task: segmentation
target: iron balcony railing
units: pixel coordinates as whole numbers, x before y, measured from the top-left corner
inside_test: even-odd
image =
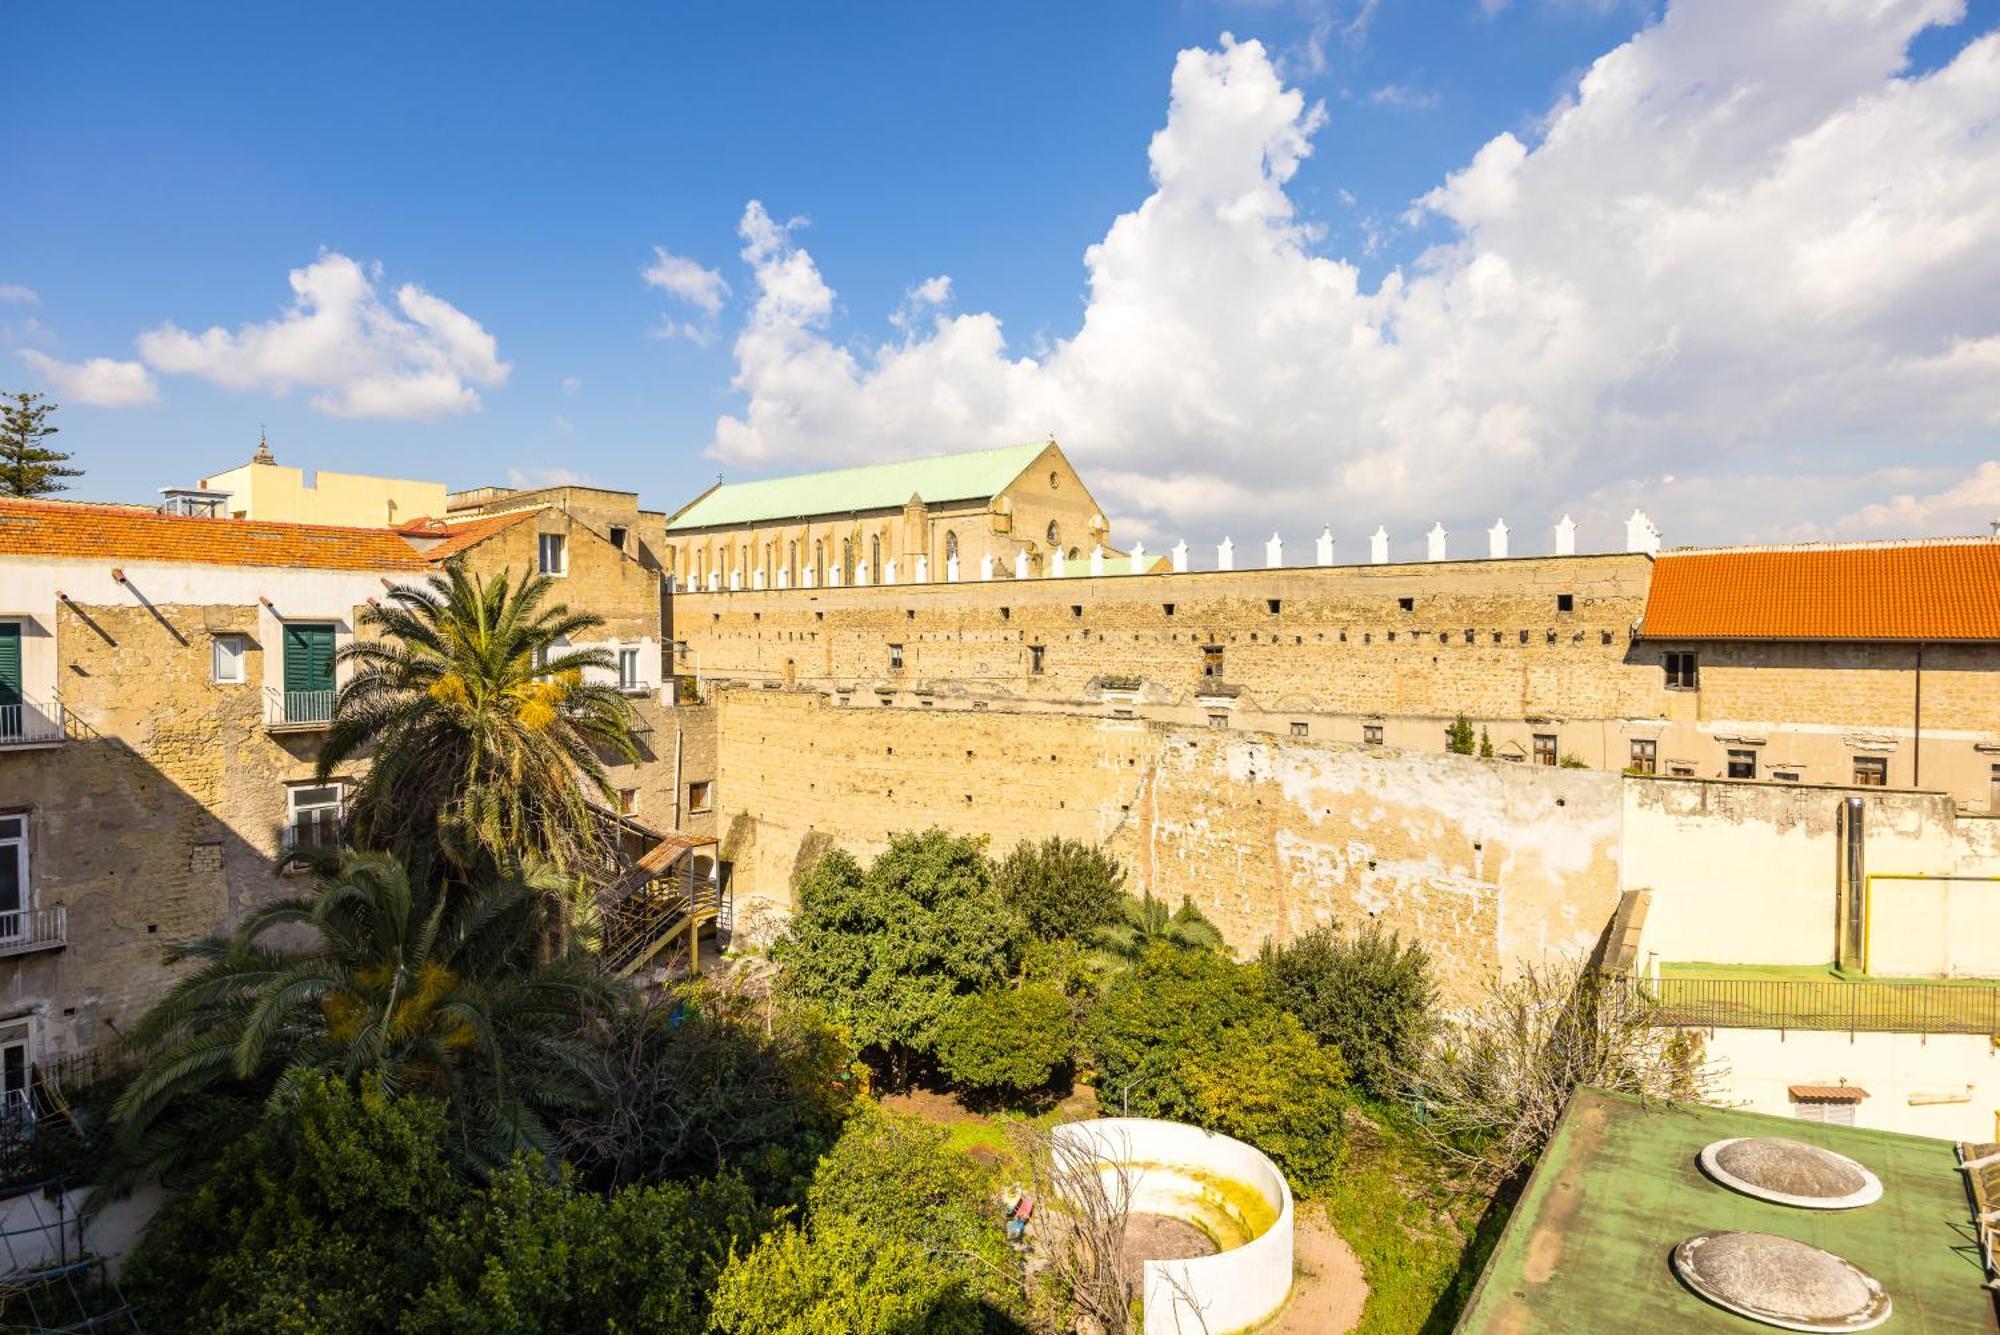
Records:
[[[64,948],[66,944],[66,906],[0,911],[0,957]]]
[[[0,748],[23,746],[43,746],[61,743],[67,739],[66,714],[61,702],[44,702],[24,697],[0,705]]]
[[[300,691],[283,691],[268,687],[265,696],[265,726],[271,729],[319,728],[327,726],[333,718],[336,692],[332,690]]]
[[[1653,1005],[1658,1023],[1691,1027],[1941,1034],[1950,1033],[2000,1035],[2000,984],[1868,979],[1760,979],[1666,976],[1655,979],[1624,979]]]
[[[282,852],[316,849],[334,850],[340,848],[343,835],[341,812],[333,808],[316,808],[299,812],[289,821],[279,827],[279,844]]]

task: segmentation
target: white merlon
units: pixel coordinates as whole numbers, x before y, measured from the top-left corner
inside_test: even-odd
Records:
[[[1145,558],[1145,549],[1142,542],[1135,542],[1132,547],[1129,559],[1129,570],[1133,575],[1146,573]]]
[[[1280,536],[1275,532],[1265,545],[1266,564],[1267,568],[1279,568],[1283,566],[1282,543]]]
[[[1185,540],[1180,540],[1171,551],[1171,568],[1174,573],[1186,573],[1188,569],[1188,548]]]
[[[1014,561],[1014,578],[1018,580],[1026,580],[1029,576],[1029,560],[1025,550],[1017,551]]]
[[[1370,561],[1374,564],[1387,564],[1389,539],[1385,526],[1378,526],[1377,530],[1370,538]]]
[[[1102,576],[1104,572],[1105,549],[1100,544],[1092,547],[1089,569],[1092,576]]]
[[[993,579],[994,567],[994,559],[991,553],[982,554],[979,567],[980,582],[989,582]]]
[[[1052,550],[1050,559],[1049,572],[1050,577],[1060,578],[1065,576],[1067,572],[1067,556],[1061,548]]]
[[[1230,538],[1226,537],[1218,546],[1217,551],[1218,570],[1223,571],[1233,570],[1233,542]]]
[[[1575,554],[1576,546],[1576,526],[1570,515],[1566,514],[1554,527],[1554,554],[1560,556],[1570,556]]]
[[[739,591],[742,587],[741,569],[732,569],[729,578],[729,587],[731,591]]]
[[[802,571],[801,582],[801,587],[808,589],[816,587],[816,574],[813,567],[809,566]]]
[[[1626,550],[1632,553],[1659,554],[1662,536],[1659,529],[1643,511],[1636,508],[1626,522]]]
[[[1334,539],[1329,525],[1324,528],[1315,545],[1315,557],[1317,565],[1328,566],[1333,565]]]
[[[790,573],[788,568],[779,568],[777,579],[777,586],[781,591],[790,588]]]
[[[958,583],[960,578],[960,565],[958,556],[954,554],[947,556],[945,564],[945,575],[947,583]]]
[[[897,582],[897,565],[894,557],[884,560],[882,571],[882,583],[887,586],[894,586]]]
[[[839,588],[842,582],[841,569],[837,563],[829,567],[827,574],[827,588]]]
[[[858,587],[868,586],[871,582],[868,562],[864,560],[856,564],[854,584]]]
[[[1509,531],[1503,519],[1498,519],[1488,531],[1489,547],[1489,557],[1496,559],[1508,557],[1508,541]]]
[[[1439,520],[1427,534],[1427,561],[1443,561],[1447,559],[1447,532]]]
[[[926,554],[919,554],[915,559],[914,582],[920,584],[929,582],[928,559]]]

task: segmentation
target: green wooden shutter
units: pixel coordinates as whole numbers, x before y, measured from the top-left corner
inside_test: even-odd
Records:
[[[19,623],[0,623],[0,705],[20,703],[22,696],[21,630]]]
[[[333,656],[334,646],[334,627],[329,624],[286,623],[284,630],[284,689],[287,694],[330,691],[334,688]]]

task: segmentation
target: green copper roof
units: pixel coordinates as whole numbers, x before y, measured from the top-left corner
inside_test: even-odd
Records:
[[[695,502],[668,524],[669,531],[749,524],[762,521],[903,507],[914,494],[931,504],[994,496],[1012,482],[1051,444],[1047,441],[740,483],[723,484]]]

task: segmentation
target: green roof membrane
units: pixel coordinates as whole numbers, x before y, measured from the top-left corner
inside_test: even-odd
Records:
[[[1714,1307],[1685,1288],[1669,1266],[1672,1248],[1694,1234],[1741,1230],[1781,1235],[1824,1249],[1860,1267],[1885,1287],[1894,1308],[1882,1332],[2000,1332],[1970,1235],[1971,1208],[1949,1141],[1682,1104],[1647,1106],[1628,1096],[1587,1089],[1576,1096],[1523,1194],[1456,1329],[1470,1333],[1715,1331],[1749,1335],[1774,1329]],[[1855,1158],[1881,1178],[1882,1200],[1851,1211],[1816,1211],[1762,1202],[1712,1183],[1696,1164],[1700,1149],[1717,1138],[1782,1135]]]
[[[672,532],[859,511],[901,508],[916,494],[928,504],[989,498],[1003,490],[1026,470],[1052,442],[1033,443],[718,486],[672,519],[667,528]]]

